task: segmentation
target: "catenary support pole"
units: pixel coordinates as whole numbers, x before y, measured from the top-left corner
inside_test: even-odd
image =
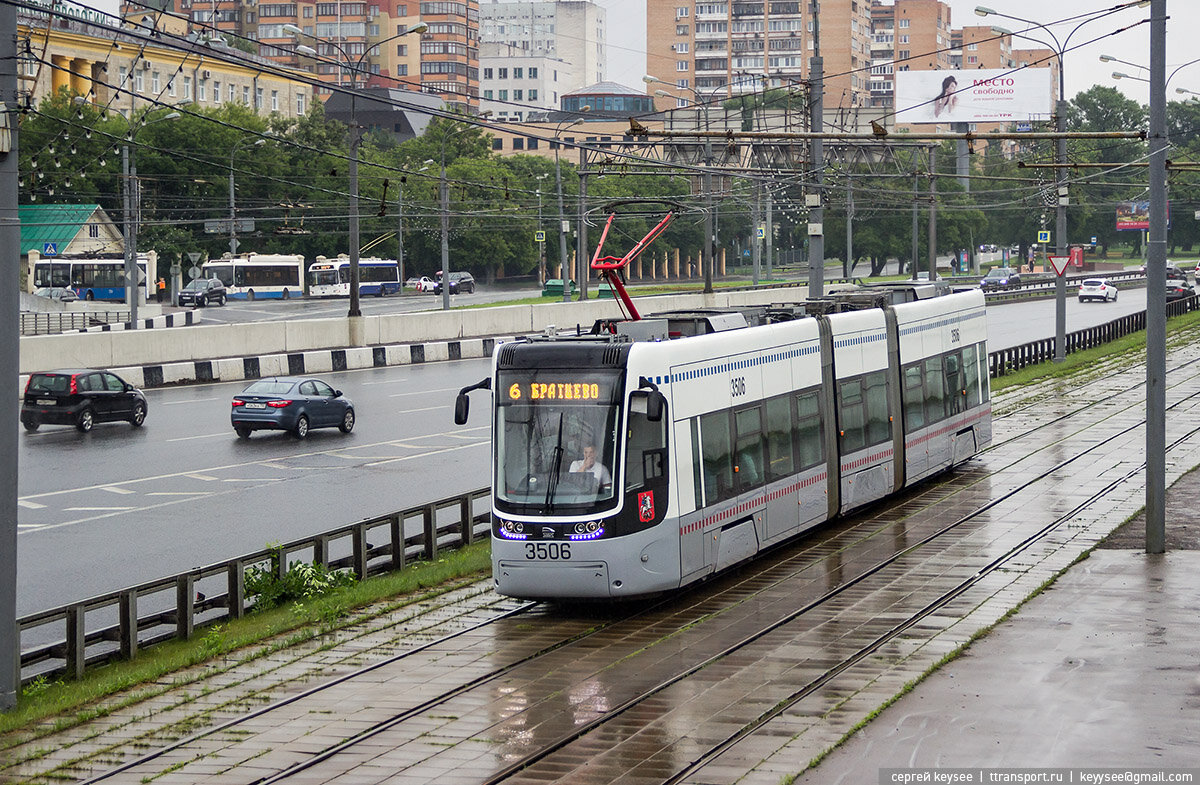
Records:
[[[846,236],[846,254],[843,272],[843,278],[848,279],[852,272],[854,263],[853,256],[853,229],[854,207],[854,194],[852,177],[848,175],[847,180]]]
[[[1150,43],[1150,105],[1149,128],[1150,159],[1149,176],[1150,206],[1150,235],[1147,269],[1147,316],[1146,521],[1146,553],[1165,553],[1165,448],[1166,301],[1165,296],[1166,274],[1166,109],[1165,104],[1166,0],[1151,0]]]
[[[1061,167],[1055,170],[1056,188],[1056,216],[1055,233],[1056,251],[1058,256],[1067,256],[1069,252],[1066,221],[1066,171]],[[1054,362],[1063,362],[1065,358],[1066,330],[1066,280],[1065,275],[1056,275],[1055,293],[1056,305],[1055,311],[1056,315],[1055,349]],[[1062,97],[1063,82],[1062,78],[1063,64],[1060,56],[1059,68],[1060,86],[1059,100],[1056,107],[1056,129],[1061,132],[1066,131],[1066,117],[1067,103]],[[1056,163],[1066,164],[1067,143],[1065,138],[1060,138],[1056,144]]]
[[[920,196],[919,192],[920,178],[914,162],[911,234],[911,266],[910,275],[913,280],[917,280],[919,265],[918,261],[919,249],[919,224]]]
[[[580,284],[580,301],[588,300],[588,284],[590,275],[587,233],[585,220],[587,185],[587,177],[585,172],[586,154],[586,147],[580,146],[579,151],[580,161],[579,166],[580,182],[577,213],[578,217],[576,263]]]
[[[17,380],[19,372],[19,298],[17,285],[20,260],[20,224],[18,210],[18,122],[16,5],[0,3],[0,69],[0,109],[8,119],[8,149],[0,148],[0,259],[9,285],[0,286],[0,315],[7,320],[8,328],[0,327],[0,379]],[[17,553],[17,505],[18,419],[10,415],[0,419],[0,454],[5,455],[8,469],[0,473],[0,712],[15,707],[20,672],[18,631],[16,621]]]
[[[769,281],[773,276],[773,237],[774,233],[773,212],[773,193],[770,187],[766,188],[766,227],[765,246],[766,250],[765,259],[765,276]]]
[[[928,229],[928,251],[929,281],[937,281],[937,183],[936,160],[936,147],[932,145],[929,149],[929,206]]]
[[[821,139],[813,138],[810,147],[811,168],[815,185],[812,192],[820,202],[809,209],[809,254],[808,297],[813,298],[823,296],[824,261],[823,210],[824,191],[823,186],[823,144]],[[816,20],[817,3],[814,3],[814,56],[810,59],[811,111],[811,129],[815,132],[823,132],[823,60],[819,53],[819,31]]]

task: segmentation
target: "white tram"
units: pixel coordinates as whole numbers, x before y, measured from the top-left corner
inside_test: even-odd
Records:
[[[496,347],[491,378],[460,392],[455,421],[466,422],[468,392],[482,387],[494,390],[492,571],[498,593],[530,599],[621,598],[665,592],[698,581],[837,515],[861,507],[965,461],[991,443],[984,295],[974,291],[863,308],[863,294],[792,306],[652,315],[640,321],[599,322],[592,334],[526,338]],[[873,306],[895,294],[874,294]]]

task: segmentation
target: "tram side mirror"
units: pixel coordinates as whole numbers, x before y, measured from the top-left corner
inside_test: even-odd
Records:
[[[651,422],[658,422],[662,420],[665,403],[665,398],[661,392],[653,391],[647,397],[647,420]]]
[[[488,377],[476,384],[461,389],[456,399],[454,421],[456,425],[463,425],[467,423],[469,410],[469,399],[468,395],[472,390],[482,389],[491,390],[491,378]]]
[[[647,420],[651,422],[658,422],[662,420],[665,398],[658,390],[639,390],[632,395],[630,407],[632,412],[645,415]]]

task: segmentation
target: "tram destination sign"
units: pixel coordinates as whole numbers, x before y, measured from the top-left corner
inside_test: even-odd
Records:
[[[506,389],[506,395],[509,402],[526,401],[607,401],[610,396],[610,385],[591,380],[585,381],[562,380],[546,381],[523,381],[511,382]]]

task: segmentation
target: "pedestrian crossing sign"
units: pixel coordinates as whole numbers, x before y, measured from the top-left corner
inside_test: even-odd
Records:
[[[546,234],[544,230],[536,230],[535,233],[535,242],[541,243],[545,242]]]

